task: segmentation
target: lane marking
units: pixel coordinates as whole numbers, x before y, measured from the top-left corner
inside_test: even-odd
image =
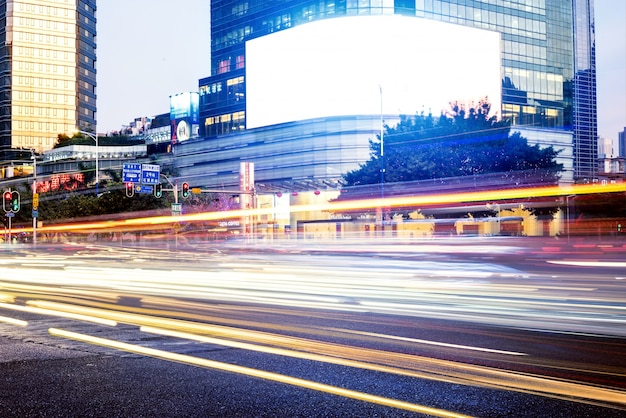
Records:
[[[80,341],[142,355],[223,371],[254,377],[314,390],[381,405],[439,417],[462,418],[469,416],[439,409],[369,394],[293,377],[246,367],[180,354],[169,352],[87,335],[54,328],[50,328],[49,333],[54,336]]]

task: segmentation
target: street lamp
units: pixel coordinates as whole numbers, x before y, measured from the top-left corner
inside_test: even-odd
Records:
[[[98,195],[99,191],[99,155],[98,140],[97,135],[95,135],[89,132],[80,130],[78,132],[80,133],[88,136],[95,141],[96,148],[95,157],[95,172],[96,192],[96,196]]]
[[[384,153],[384,130],[383,107],[383,94],[382,87],[383,86],[379,85],[380,99],[380,143],[381,169],[381,198],[384,199],[385,166]]]

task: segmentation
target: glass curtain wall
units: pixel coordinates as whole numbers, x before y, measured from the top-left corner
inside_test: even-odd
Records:
[[[593,0],[371,0],[303,1],[220,0],[212,2],[211,14],[212,56],[211,76],[200,81],[201,102],[200,106],[201,136],[210,136],[245,129],[245,41],[313,20],[345,16],[376,14],[403,14],[500,32],[502,41],[502,116],[510,119],[515,124],[529,127],[574,130],[576,177],[593,176],[596,153],[596,131],[595,66],[593,24]],[[238,80],[236,89],[231,87],[233,80]]]

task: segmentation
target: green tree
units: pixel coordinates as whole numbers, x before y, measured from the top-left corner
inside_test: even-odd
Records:
[[[495,173],[523,173],[524,177],[552,183],[558,180],[562,165],[556,162],[558,152],[551,147],[540,149],[538,145],[530,146],[525,138],[517,132],[510,135],[510,127],[507,121],[497,120],[495,116],[489,116],[490,104],[484,99],[472,108],[466,109],[457,103],[451,104],[451,111],[436,118],[431,115],[402,116],[397,126],[392,128],[387,125],[384,137],[384,160],[381,156],[381,141],[379,136],[376,141],[370,140],[370,158],[357,169],[345,174],[344,179],[347,186],[381,183],[381,171],[384,166],[384,182],[399,182]]]

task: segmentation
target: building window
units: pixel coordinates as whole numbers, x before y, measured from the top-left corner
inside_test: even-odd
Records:
[[[230,60],[222,60],[219,62],[217,74],[221,74],[226,73],[230,71]]]

